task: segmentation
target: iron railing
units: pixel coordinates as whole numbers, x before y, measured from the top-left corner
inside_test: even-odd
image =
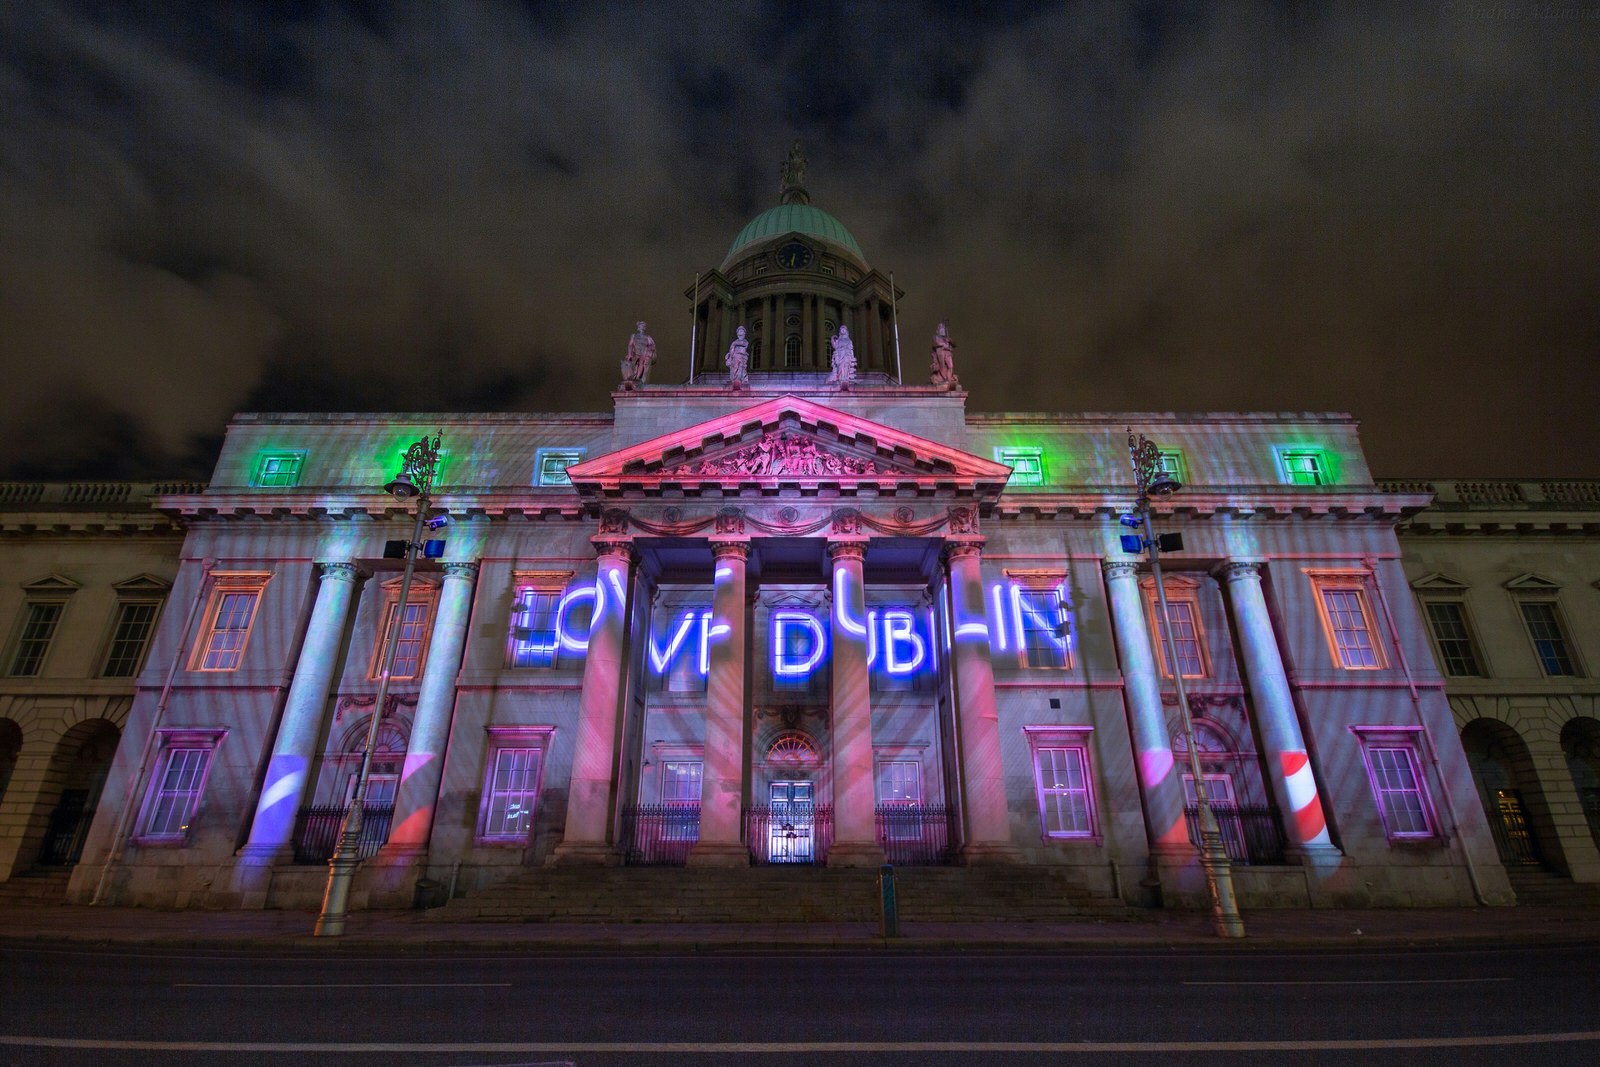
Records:
[[[295,862],[299,864],[316,864],[328,862],[334,853],[347,810],[347,806],[311,806],[300,809],[293,841]],[[375,854],[387,840],[394,810],[392,805],[366,805],[363,809],[363,818],[357,856],[363,860]]]
[[[794,803],[747,808],[744,813],[745,835],[752,862],[756,864],[801,864],[819,865],[824,864],[832,838],[832,806]]]
[[[699,839],[700,809],[698,805],[674,804],[637,806],[624,809],[622,816],[622,835],[624,864],[630,866],[684,866],[690,852]]]
[[[1274,807],[1239,806],[1235,804],[1212,802],[1211,807],[1216,817],[1228,857],[1235,863],[1245,865],[1271,865],[1284,863],[1286,842],[1278,812]],[[1185,810],[1190,842],[1199,848],[1199,829],[1197,807],[1189,806]]]
[[[890,804],[876,806],[875,813],[877,838],[886,855],[886,862],[899,866],[929,866],[951,864],[954,860],[953,842],[958,838],[952,827],[953,811],[943,806]]]

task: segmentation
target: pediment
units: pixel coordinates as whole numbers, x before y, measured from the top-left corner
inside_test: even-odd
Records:
[[[790,395],[765,402],[567,467],[567,475],[582,496],[597,496],[628,490],[737,491],[746,488],[796,487],[803,490],[836,487],[846,491],[868,489],[886,493],[912,486],[925,493],[947,487],[968,496],[997,497],[1011,471],[1007,466],[881,423]]]
[[[1440,572],[1431,572],[1414,580],[1410,583],[1413,589],[1438,592],[1459,591],[1468,589],[1468,583],[1460,581]]]
[[[158,576],[146,572],[125,580],[114,583],[112,587],[121,595],[158,594],[164,594],[170,587],[170,582]]]
[[[1504,588],[1515,591],[1530,592],[1554,592],[1562,588],[1559,584],[1529,571],[1504,583]]]
[[[33,595],[66,594],[74,592],[80,588],[80,583],[56,573],[51,573],[41,578],[22,584],[22,588],[28,593]]]

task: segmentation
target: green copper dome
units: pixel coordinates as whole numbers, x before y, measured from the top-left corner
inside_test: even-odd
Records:
[[[724,264],[730,262],[741,250],[754,243],[790,232],[797,232],[825,240],[844,248],[864,264],[865,259],[855,239],[839,221],[827,213],[808,204],[785,203],[764,211],[746,224],[733,241]]]

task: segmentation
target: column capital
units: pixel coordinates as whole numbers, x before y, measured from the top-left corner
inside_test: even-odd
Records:
[[[591,543],[600,559],[619,559],[623,562],[631,564],[634,558],[635,552],[631,539],[613,539],[596,537],[591,539]]]
[[[959,559],[965,559],[969,558],[980,559],[985,542],[979,538],[963,540],[947,540],[942,551],[947,563]]]
[[[358,569],[352,562],[336,561],[334,562],[321,562],[317,564],[321,580],[332,580],[354,582],[358,576]]]
[[[864,560],[866,549],[866,542],[862,540],[829,540],[827,544],[828,557],[835,562],[846,560]]]
[[[747,560],[750,552],[751,546],[749,540],[718,540],[712,539],[710,543],[714,559],[719,560],[727,558],[735,558],[741,561]]]
[[[457,561],[453,562],[446,562],[441,566],[446,578],[462,578],[473,581],[477,576],[479,568],[478,563],[470,561]]]
[[[1228,582],[1251,580],[1259,581],[1264,563],[1260,560],[1240,559],[1229,559],[1224,561],[1215,568],[1213,573]]]
[[[1138,570],[1138,564],[1130,561],[1122,560],[1102,560],[1102,570],[1107,579],[1119,579],[1136,578]]]

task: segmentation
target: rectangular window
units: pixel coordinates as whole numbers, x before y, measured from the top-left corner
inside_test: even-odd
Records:
[[[1548,676],[1576,676],[1577,672],[1555,602],[1549,601],[1524,600],[1518,604],[1543,673]]]
[[[580,448],[541,448],[536,451],[535,462],[535,485],[542,487],[568,486],[572,483],[566,472],[567,467],[580,461],[587,450]]]
[[[159,601],[121,601],[119,605],[101,675],[110,678],[123,678],[136,676],[142,665],[160,608]]]
[[[526,838],[531,831],[538,793],[542,750],[536,748],[509,747],[496,750],[489,792],[489,798],[484,837],[489,838]]]
[[[1375,801],[1388,838],[1392,841],[1427,839],[1438,836],[1438,830],[1422,772],[1423,764],[1418,747],[1420,729],[1412,728],[1351,726],[1350,730],[1359,738]]]
[[[586,634],[593,597],[577,597],[572,608],[563,613],[562,602],[565,591],[573,576],[571,571],[528,571],[514,572],[515,591],[508,638],[508,665],[514,669],[537,669],[554,668],[562,665],[559,623],[564,623],[569,634]]]
[[[59,602],[30,602],[25,604],[23,618],[8,673],[16,677],[38,676],[64,610],[64,604]]]
[[[1373,616],[1369,606],[1365,587],[1368,576],[1363,572],[1310,575],[1316,592],[1320,616],[1334,661],[1340,668],[1356,670],[1380,669],[1385,666],[1372,626]]]
[[[265,451],[258,453],[251,477],[251,485],[255,487],[293,487],[299,484],[305,453],[301,451]]]
[[[1457,601],[1427,601],[1423,605],[1444,674],[1454,677],[1477,677],[1484,675],[1467,621],[1464,603]]]
[[[544,760],[554,728],[547,726],[489,726],[484,782],[480,810],[478,840],[490,844],[526,846],[534,832]]]
[[[408,602],[400,614],[398,639],[395,644],[394,658],[390,675],[390,679],[411,679],[420,675],[426,638],[425,626],[429,607],[427,603]],[[386,621],[378,649],[378,671],[381,672],[396,623],[397,605],[388,605]]]
[[[185,842],[199,806],[214,753],[226,731],[217,729],[162,729],[157,731],[162,745],[136,834],[141,842],[155,844],[181,844]]]
[[[878,804],[891,804],[914,805],[920,804],[922,798],[920,764],[914,760],[884,761],[878,765]]]
[[[1022,665],[1029,668],[1066,668],[1071,666],[1069,622],[1066,605],[1059,588],[1049,589],[1018,589],[1014,592]]]
[[[1181,451],[1176,449],[1159,449],[1158,454],[1157,467],[1158,471],[1171,477],[1182,484],[1187,484],[1188,478],[1185,459]]]
[[[204,627],[196,643],[189,669],[196,671],[232,671],[238,669],[242,662],[258,607],[261,592],[270,576],[266,574],[225,574],[215,576],[215,582],[206,611]]]
[[[1008,484],[1012,486],[1041,486],[1045,484],[1045,472],[1042,449],[1036,448],[1014,447],[1016,448],[995,448],[994,453],[996,461],[1014,468]]]
[[[1188,678],[1203,678],[1209,676],[1208,662],[1198,600],[1198,587],[1193,580],[1177,574],[1165,582],[1171,634],[1182,676]],[[1155,656],[1163,677],[1171,677],[1173,672],[1172,656],[1167,647],[1167,629],[1160,625],[1159,601],[1153,580],[1146,579],[1141,582]]]
[[[1280,452],[1280,456],[1284,474],[1288,483],[1293,485],[1316,486],[1330,484],[1329,466],[1325,454],[1319,450],[1303,449],[1287,449]]]
[[[661,774],[661,802],[671,804],[700,805],[702,797],[703,762],[679,760],[663,762]]]
[[[1032,751],[1041,833],[1048,839],[1098,839],[1088,745],[1089,727],[1025,727]]]

